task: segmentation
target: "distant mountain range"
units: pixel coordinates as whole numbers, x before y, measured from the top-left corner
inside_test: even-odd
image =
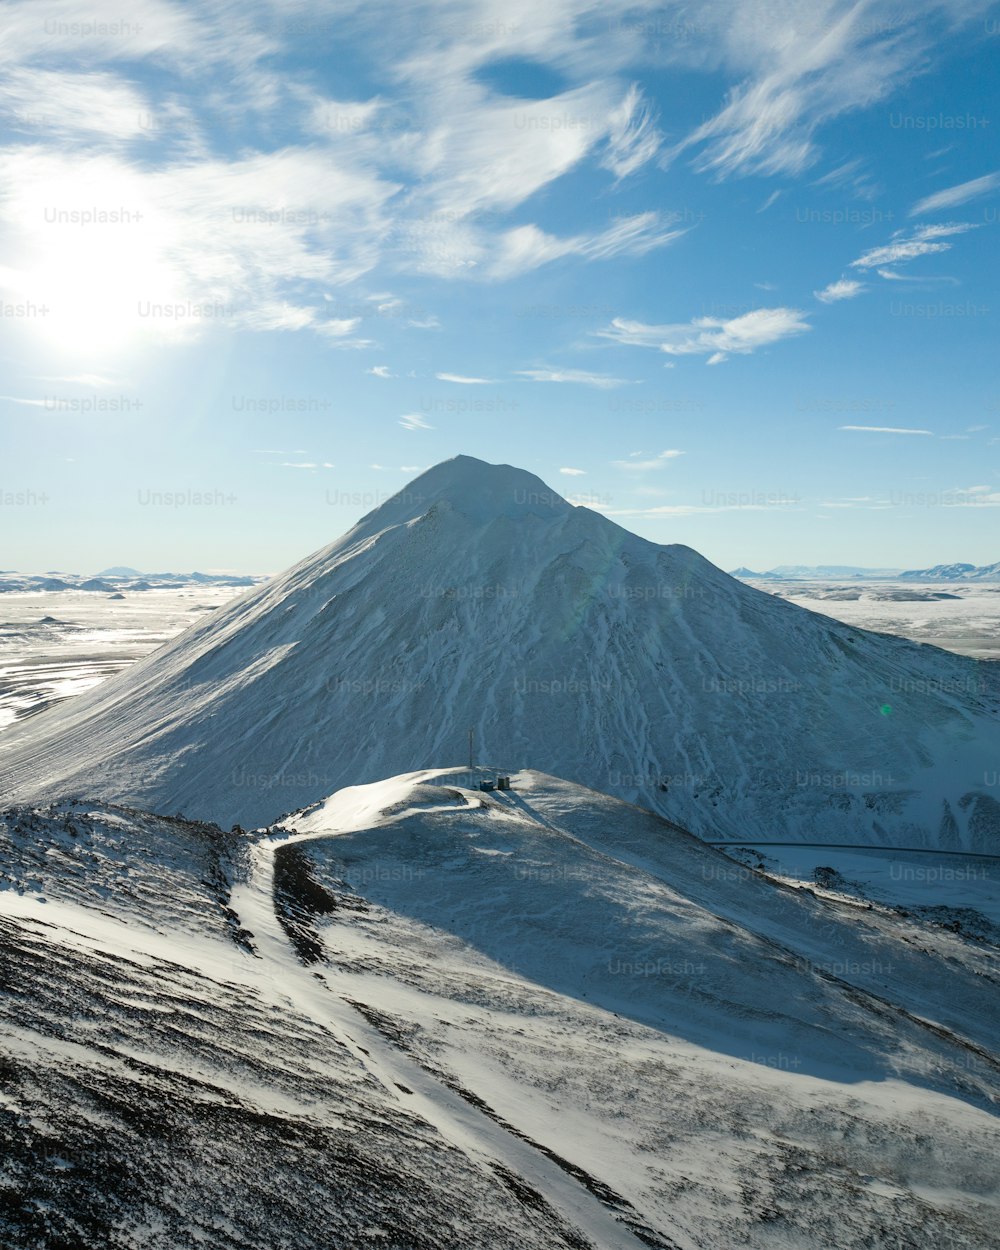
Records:
[[[174,589],[194,585],[231,586],[235,588],[251,587],[266,579],[262,576],[209,574],[196,571],[185,573],[166,572],[143,574],[136,570],[117,565],[94,576],[58,571],[48,571],[40,574],[11,571],[0,572],[0,592],[61,591],[82,591],[111,594],[158,589]]]
[[[730,575],[745,580],[817,580],[844,579],[930,581],[1000,581],[1000,561],[989,565],[979,566],[965,563],[943,564],[921,569],[869,568],[854,566],[818,566],[784,565],[760,573],[742,566],[731,571]]]
[[[900,575],[900,579],[923,581],[927,580],[954,581],[1000,581],[1000,561],[984,566],[977,566],[961,563],[937,565],[927,569],[909,570]]]

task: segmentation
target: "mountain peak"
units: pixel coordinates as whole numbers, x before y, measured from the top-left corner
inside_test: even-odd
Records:
[[[522,517],[529,514],[547,517],[556,517],[571,511],[573,506],[537,476],[525,470],[506,464],[493,464],[465,454],[459,454],[426,470],[368,516],[394,525],[424,515],[433,505],[443,503],[474,522],[484,523],[502,517]]]

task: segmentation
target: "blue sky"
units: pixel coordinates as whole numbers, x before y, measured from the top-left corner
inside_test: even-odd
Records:
[[[883,566],[1000,559],[1000,379],[996,369],[1000,149],[996,103],[1000,6],[965,0],[855,3],[724,0],[606,8],[578,0],[504,3],[319,3],[13,0],[0,13],[0,508],[3,568],[279,569],[333,538],[422,469],[459,452],[520,465],[652,540],[689,543],[721,566],[835,563]]]

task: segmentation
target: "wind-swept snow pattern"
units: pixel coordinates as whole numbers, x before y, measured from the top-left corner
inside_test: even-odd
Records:
[[[585,507],[573,507],[529,472],[459,456],[426,472],[330,546],[202,620],[160,651],[92,691],[7,732],[3,794],[19,801],[86,793],[226,823],[263,824],[337,789],[461,756],[471,726],[477,757],[529,764],[649,807],[704,836],[925,846],[984,851],[1000,849],[1000,800],[988,781],[1000,757],[997,666],[844,625],[745,586],[684,546],[651,544]]]
[[[0,1241],[12,1250],[58,1250],[71,1244],[141,1250],[415,1247],[662,1248],[692,1250],[913,1244],[979,1250],[991,1244],[1000,1211],[995,1162],[1000,1142],[996,947],[886,909],[775,884],[651,813],[539,772],[513,773],[510,791],[479,792],[479,774],[437,768],[345,790],[253,835],[88,801],[6,811],[0,823],[0,949],[4,984],[0,1078]]]

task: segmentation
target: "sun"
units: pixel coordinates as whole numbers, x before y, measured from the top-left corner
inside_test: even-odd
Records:
[[[179,276],[168,260],[172,243],[164,215],[137,193],[135,179],[114,175],[100,179],[88,176],[54,185],[47,180],[34,186],[27,201],[20,205],[25,234],[19,285],[40,311],[33,323],[50,344],[66,354],[90,358],[117,357],[152,339],[170,337],[175,327],[156,322],[155,309],[178,305],[182,298]]]

